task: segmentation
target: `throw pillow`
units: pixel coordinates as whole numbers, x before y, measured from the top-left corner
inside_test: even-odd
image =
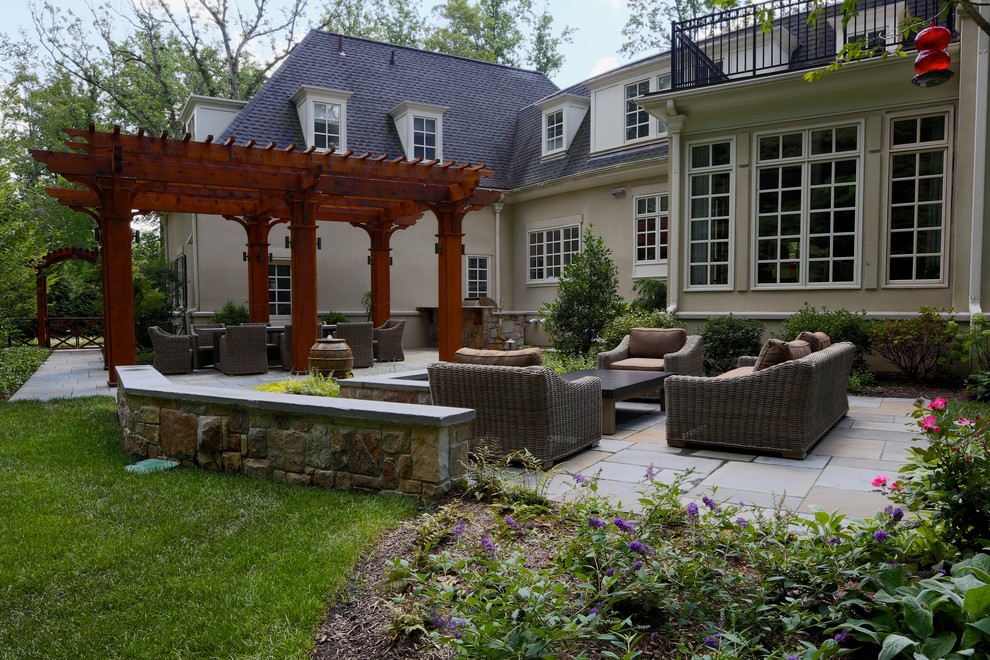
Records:
[[[812,350],[808,342],[796,339],[786,343],[786,352],[789,360],[792,360],[801,358],[811,354]]]
[[[629,352],[630,357],[661,358],[668,353],[673,353],[679,350],[685,345],[687,336],[686,331],[682,328],[632,328],[630,331]]]
[[[758,371],[783,362],[788,359],[786,351],[786,342],[778,339],[768,339],[764,344],[754,366],[754,371]]]

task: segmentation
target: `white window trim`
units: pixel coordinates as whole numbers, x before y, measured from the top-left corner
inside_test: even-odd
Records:
[[[638,97],[627,97],[626,94],[629,87],[634,85],[638,86],[645,82],[647,83],[648,93],[655,91],[656,79],[655,75],[650,75],[645,78],[642,78],[623,83],[622,88],[622,109],[621,116],[623,144],[626,145],[636,144],[657,138],[656,128],[658,127],[647,112],[647,119],[645,124],[636,124],[639,126],[645,125],[648,129],[646,135],[634,138],[628,138],[626,134],[627,129],[626,120],[628,113],[627,108],[629,102]],[[637,105],[639,112],[646,112],[642,108]]]
[[[736,188],[737,159],[736,154],[736,141],[734,136],[725,136],[720,138],[697,141],[686,144],[684,151],[685,164],[684,168],[683,213],[681,232],[683,237],[683,269],[682,274],[685,290],[694,291],[732,291],[735,287],[735,255],[734,251],[735,241],[735,223],[730,220],[735,217],[736,199],[738,192]],[[729,248],[727,267],[727,283],[715,285],[692,285],[690,278],[690,250],[691,246],[690,237],[690,178],[692,173],[714,173],[728,170],[730,176],[729,211],[729,234],[728,238]],[[693,147],[721,143],[728,142],[730,151],[730,164],[726,166],[717,166],[695,169],[690,166],[691,151]]]
[[[335,147],[336,151],[346,151],[348,142],[347,137],[347,101],[352,93],[346,91],[314,87],[304,85],[290,98],[296,107],[305,140],[307,147],[315,144],[315,133],[314,128],[315,114],[314,103],[334,104],[340,106],[340,132],[339,145]],[[318,151],[329,151],[326,149],[318,149]]]
[[[952,212],[951,205],[952,199],[954,164],[954,112],[952,106],[938,106],[928,108],[888,113],[885,118],[884,132],[883,198],[883,231],[881,243],[881,287],[887,289],[947,288],[949,284],[948,276],[950,265],[951,252],[948,247],[951,236]],[[942,277],[938,280],[890,281],[889,276],[889,239],[891,223],[891,210],[890,206],[891,182],[890,162],[892,154],[900,151],[892,146],[892,126],[895,120],[946,113],[946,134],[945,138],[946,156],[946,170],[943,194],[942,263]],[[904,151],[915,151],[920,148],[916,145]]]
[[[483,297],[491,298],[492,284],[492,256],[488,254],[470,254],[465,255],[464,268],[464,280],[463,285],[464,297],[467,299],[475,299]],[[483,259],[487,261],[485,286],[486,290],[484,294],[473,298],[471,296],[470,288],[469,265],[471,259]]]
[[[418,117],[436,120],[436,133],[437,149],[436,160],[443,162],[443,114],[447,111],[446,107],[415,102],[406,101],[399,104],[389,111],[400,139],[406,158],[410,160],[414,159],[414,118]]]
[[[589,98],[573,94],[566,93],[553,96],[536,103],[537,107],[541,110],[541,124],[540,133],[542,158],[556,158],[566,153],[570,147],[578,130],[589,110],[591,102]],[[562,145],[559,149],[547,150],[547,130],[546,121],[548,116],[557,112],[562,112]]]
[[[292,299],[291,280],[291,274],[292,268],[291,261],[287,260],[277,260],[269,263],[269,270],[273,267],[284,266],[289,267],[290,281],[289,296],[290,298],[288,303],[290,310],[289,314],[287,315],[271,311],[271,306],[275,305],[276,309],[279,304],[285,304],[278,301],[273,302],[269,302],[269,313],[271,317],[279,316],[280,317],[291,316],[291,308],[293,303]],[[277,286],[275,290],[276,292],[287,290],[285,289],[278,289]],[[269,284],[268,290],[269,294],[273,290]],[[269,273],[269,278],[272,277]]]
[[[671,248],[669,239],[670,229],[670,203],[669,194],[665,192],[660,192],[651,194],[637,195],[633,198],[632,228],[633,232],[633,266],[639,266],[666,263],[668,262]],[[638,199],[657,198],[657,211],[653,214],[657,219],[657,227],[655,231],[657,236],[657,258],[650,260],[638,260],[638,235],[637,222],[640,216],[637,211]],[[661,232],[659,219],[663,217],[667,218],[667,250],[668,258],[660,257],[660,240],[659,236]],[[662,212],[661,199],[667,198],[667,210]],[[651,214],[643,214],[648,217]]]
[[[566,134],[566,113],[563,108],[555,108],[542,113],[541,123],[543,140],[542,145],[542,156],[554,155],[565,152],[567,147]],[[547,121],[550,116],[555,114],[560,114],[561,118],[560,127],[560,134],[559,138],[561,146],[554,149],[548,149],[549,138],[548,131],[549,127]]]
[[[583,220],[581,215],[563,217],[533,223],[527,226],[525,242],[525,262],[526,284],[535,286],[544,285],[557,285],[559,277],[536,279],[530,279],[530,236],[536,232],[544,232],[555,229],[563,229],[569,227],[576,227],[578,231],[578,252],[583,248]]]
[[[835,290],[862,289],[862,257],[864,245],[864,214],[863,189],[866,158],[866,128],[863,120],[809,124],[754,133],[752,137],[752,160],[751,220],[750,229],[751,237],[749,262],[750,270],[750,289],[756,291]],[[858,148],[856,152],[845,152],[856,155],[858,161],[856,185],[856,221],[853,263],[854,274],[852,282],[808,283],[808,261],[809,245],[807,208],[802,210],[800,251],[802,255],[802,273],[800,281],[794,284],[757,284],[759,203],[758,194],[758,172],[762,164],[759,160],[759,139],[765,136],[799,132],[804,133],[804,150],[807,155],[800,158],[780,159],[772,163],[806,163],[829,159],[823,157],[811,158],[809,141],[812,130],[835,128],[850,125],[858,126]],[[802,190],[807,192],[809,185],[807,168],[802,179]],[[833,159],[839,154],[832,154]]]

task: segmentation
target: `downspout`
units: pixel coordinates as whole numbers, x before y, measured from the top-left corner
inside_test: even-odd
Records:
[[[504,206],[503,202],[499,201],[492,204],[494,215],[494,253],[493,257],[494,263],[493,273],[494,281],[494,299],[499,311],[502,307],[502,301],[500,293],[501,289],[500,283],[501,279],[501,262],[500,264],[501,252],[500,246],[501,238],[501,212]]]
[[[669,137],[669,155],[668,160],[669,174],[668,179],[670,207],[668,262],[668,303],[667,312],[676,313],[678,306],[678,298],[681,262],[679,258],[682,253],[680,246],[682,195],[684,186],[681,180],[682,144],[682,132],[688,116],[677,113],[673,99],[667,99],[664,120],[667,124]]]
[[[976,85],[973,101],[975,106],[974,119],[974,142],[972,198],[972,222],[970,247],[969,314],[982,313],[981,295],[982,291],[982,271],[984,244],[985,199],[983,181],[977,182],[976,176],[984,176],[987,159],[987,128],[988,74],[988,35],[974,23],[977,30]],[[981,12],[985,10],[981,7],[975,11]]]

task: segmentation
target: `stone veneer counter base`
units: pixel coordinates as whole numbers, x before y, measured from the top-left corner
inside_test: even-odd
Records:
[[[175,385],[149,366],[119,366],[118,412],[125,452],[135,457],[175,460],[186,466],[326,488],[388,491],[433,498],[449,490],[465,474],[469,447],[468,428],[476,413],[469,409],[387,402],[256,392],[247,390]]]

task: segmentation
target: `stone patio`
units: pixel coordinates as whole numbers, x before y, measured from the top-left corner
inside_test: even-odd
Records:
[[[599,492],[612,496],[628,505],[634,505],[649,465],[655,467],[656,478],[669,483],[677,472],[690,469],[688,498],[697,500],[713,491],[716,501],[742,502],[747,507],[771,508],[778,503],[789,509],[808,513],[813,505],[855,517],[869,517],[890,503],[869,484],[877,474],[894,475],[904,462],[913,437],[910,399],[850,397],[850,413],[822,439],[804,461],[715,450],[670,448],[665,444],[665,414],[656,403],[618,402],[616,433],[604,437],[597,448],[582,452],[557,465],[548,487],[552,496],[563,498],[573,492],[573,473],[599,478]],[[115,390],[108,387],[99,350],[56,351],[11,400],[106,395],[115,396]],[[256,384],[291,377],[280,369],[256,376],[232,377],[212,369],[168,378],[174,382],[196,385],[252,388]],[[423,368],[437,359],[436,349],[407,349],[405,362],[376,364],[374,368],[354,370],[356,376]]]

